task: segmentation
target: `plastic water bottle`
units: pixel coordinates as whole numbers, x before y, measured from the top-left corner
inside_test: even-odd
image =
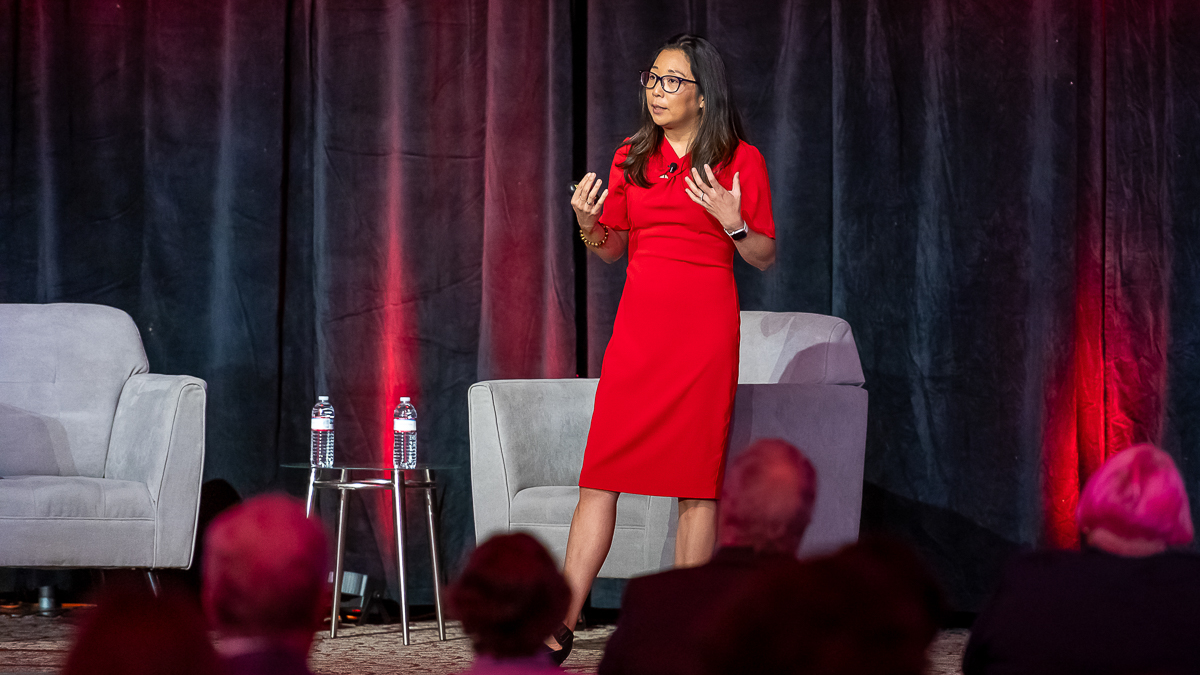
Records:
[[[329,396],[319,396],[318,401],[312,410],[311,427],[311,466],[326,468],[334,466],[334,408],[329,402]]]
[[[417,413],[409,397],[402,397],[394,412],[394,444],[393,453],[394,467],[402,469],[415,469],[417,464],[417,427],[416,423]]]

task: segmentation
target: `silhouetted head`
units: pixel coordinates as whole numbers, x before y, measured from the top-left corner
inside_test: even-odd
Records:
[[[202,598],[205,611],[214,628],[229,636],[292,638],[306,648],[322,616],[328,572],[328,547],[325,531],[318,521],[306,517],[304,504],[286,495],[272,494],[253,498],[224,512],[214,520],[207,532],[202,585]]]
[[[1181,477],[1171,457],[1151,444],[1139,444],[1120,452],[1108,460],[1089,479],[1082,493],[1076,514],[1079,529],[1091,544],[1115,553],[1135,555],[1159,552],[1169,546],[1180,546],[1190,543],[1194,534],[1187,494]]]
[[[721,546],[747,546],[761,552],[780,552],[795,553],[810,521],[816,494],[816,475],[812,464],[798,449],[783,440],[767,439],[756,442],[732,461],[726,474],[719,511],[719,538]]]
[[[568,588],[554,561],[544,547],[530,535],[518,533],[495,536],[480,545],[472,554],[462,575],[449,591],[451,605],[473,643],[476,653],[503,658],[530,656],[542,649],[545,640],[559,624],[566,612],[570,597]]]

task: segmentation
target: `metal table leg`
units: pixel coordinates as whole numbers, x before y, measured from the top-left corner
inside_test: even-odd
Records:
[[[314,508],[316,492],[315,489],[315,485],[318,475],[318,468],[314,466],[311,470],[307,489],[306,508],[306,517],[311,517]]]
[[[441,594],[440,568],[436,529],[434,485],[430,470],[426,468],[423,472],[423,479],[427,486],[425,487],[426,515],[430,548],[436,617],[438,625],[439,639],[443,641],[446,640],[445,624],[443,613]]]
[[[336,637],[340,611],[340,601],[343,572],[346,516],[348,493],[348,489],[339,489],[339,502],[336,553],[334,576],[332,610],[330,632],[330,638]],[[347,478],[347,470],[341,470],[341,481],[345,482]]]
[[[410,642],[409,629],[409,611],[407,597],[407,575],[405,555],[405,471],[394,468],[392,482],[394,521],[396,530],[398,566],[397,570],[398,580],[403,644],[407,646]]]

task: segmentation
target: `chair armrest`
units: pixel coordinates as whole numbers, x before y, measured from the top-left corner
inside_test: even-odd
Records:
[[[496,534],[507,533],[509,529],[509,507],[511,496],[505,470],[492,392],[488,382],[480,382],[471,386],[468,391],[471,482],[476,540],[481,542]]]
[[[187,568],[191,563],[203,470],[205,432],[206,383],[196,377],[141,374],[130,377],[123,387],[117,407],[105,465],[104,478],[138,481],[146,485],[156,510],[154,567]]]
[[[597,380],[580,378],[526,380],[492,380],[473,384],[468,391],[470,430],[472,489],[477,536],[480,541],[497,532],[507,532],[509,525],[509,502],[524,488],[550,486],[577,486],[594,402]]]

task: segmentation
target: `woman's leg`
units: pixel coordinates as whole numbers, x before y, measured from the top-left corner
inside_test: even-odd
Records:
[[[711,559],[716,542],[717,501],[710,499],[679,499],[678,505],[679,515],[675,553],[675,567],[688,567],[702,565]]]
[[[564,564],[564,577],[571,591],[571,602],[563,623],[573,630],[592,584],[610,550],[615,528],[617,498],[620,493],[581,487],[578,504],[572,519]]]

